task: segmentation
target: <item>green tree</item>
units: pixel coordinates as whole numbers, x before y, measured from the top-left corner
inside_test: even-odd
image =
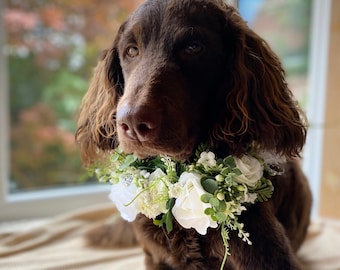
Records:
[[[82,98],[85,93],[100,51],[110,46],[114,36],[123,20],[139,1],[111,0],[59,0],[51,1],[29,0],[7,0],[6,7],[3,17],[6,26],[7,38],[6,50],[9,61],[9,69],[11,129],[11,167],[12,191],[16,191],[72,184],[91,181],[82,167],[77,145],[74,141],[74,133],[76,126],[76,113]]]

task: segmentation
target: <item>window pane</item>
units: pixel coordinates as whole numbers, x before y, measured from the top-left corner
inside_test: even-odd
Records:
[[[288,82],[291,89],[296,97],[300,102],[302,106],[305,106],[307,101],[307,87],[309,47],[311,16],[311,0],[239,0],[239,10],[242,16],[248,23],[251,28],[268,42],[273,49],[279,56],[282,62],[286,72]]]
[[[74,140],[74,133],[76,126],[76,111],[85,92],[100,50],[109,46],[116,31],[121,22],[139,1],[111,0],[92,1],[74,0],[59,0],[51,1],[29,0],[7,0],[4,16],[7,35],[7,43],[5,48],[8,59],[10,110],[10,165],[10,193],[15,192],[96,182],[94,178],[89,178],[87,173],[82,167],[77,146]]]

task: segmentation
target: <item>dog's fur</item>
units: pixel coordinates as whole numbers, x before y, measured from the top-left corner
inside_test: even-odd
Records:
[[[304,239],[309,221],[311,197],[307,182],[296,160],[305,142],[306,122],[303,114],[294,100],[285,80],[280,61],[265,41],[252,31],[241,18],[236,10],[220,0],[149,0],[133,13],[121,27],[111,48],[104,53],[96,68],[94,77],[81,106],[76,138],[80,145],[84,163],[88,165],[99,159],[105,158],[106,153],[120,144],[126,153],[133,153],[142,158],[166,153],[176,159],[190,159],[197,144],[201,142],[209,142],[212,150],[220,156],[234,155],[239,156],[254,144],[265,150],[272,151],[287,158],[283,175],[271,178],[275,189],[273,197],[269,202],[255,204],[242,214],[241,218],[253,244],[248,246],[231,231],[230,248],[231,252],[225,269],[283,269],[300,269],[295,253]],[[169,235],[140,214],[134,224],[136,234],[146,254],[147,269],[191,270],[206,269],[219,269],[225,251],[219,229],[209,229],[207,235],[201,235],[192,229],[183,229],[178,224]]]

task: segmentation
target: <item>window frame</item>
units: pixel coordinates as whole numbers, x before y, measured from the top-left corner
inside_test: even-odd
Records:
[[[309,96],[308,105],[306,110],[307,118],[311,120],[309,124],[315,125],[309,127],[304,153],[303,170],[307,177],[313,194],[313,200],[312,217],[316,218],[319,216],[321,191],[323,151],[323,141],[324,129],[316,127],[325,122],[325,112],[327,92],[327,77],[328,69],[329,47],[331,20],[331,14],[332,0],[313,0],[312,2],[310,50],[309,57],[310,60],[309,65],[308,86]]]
[[[77,187],[69,187],[38,191],[25,192],[18,194],[9,194],[9,190],[8,185],[10,152],[9,145],[9,119],[8,115],[9,111],[8,105],[9,94],[7,64],[4,48],[6,37],[3,16],[1,16],[0,21],[0,109],[0,215],[0,221],[5,221],[17,219],[39,218],[50,216],[61,213],[68,210],[95,204],[100,203],[108,202],[109,185],[97,185]],[[309,83],[308,81],[310,99],[308,103],[307,116],[315,122],[321,124],[324,120],[324,113],[326,94],[326,88],[329,32],[331,4],[333,0],[314,0],[312,3],[312,10],[311,19],[312,23],[311,32],[312,38],[310,42],[310,46]],[[308,135],[304,155],[304,161],[303,168],[310,182],[314,198],[313,216],[318,216],[320,193],[319,195],[322,164],[323,132],[321,129],[311,129]],[[4,1],[0,1],[0,14],[3,13],[5,6]],[[234,4],[237,2],[232,0]]]

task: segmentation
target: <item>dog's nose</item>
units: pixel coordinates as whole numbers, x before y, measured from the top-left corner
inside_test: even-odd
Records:
[[[151,107],[145,106],[133,106],[129,104],[125,104],[118,109],[116,117],[117,125],[123,135],[135,140],[137,139],[142,142],[150,140],[155,137],[158,129],[160,125],[160,115],[155,112]]]

